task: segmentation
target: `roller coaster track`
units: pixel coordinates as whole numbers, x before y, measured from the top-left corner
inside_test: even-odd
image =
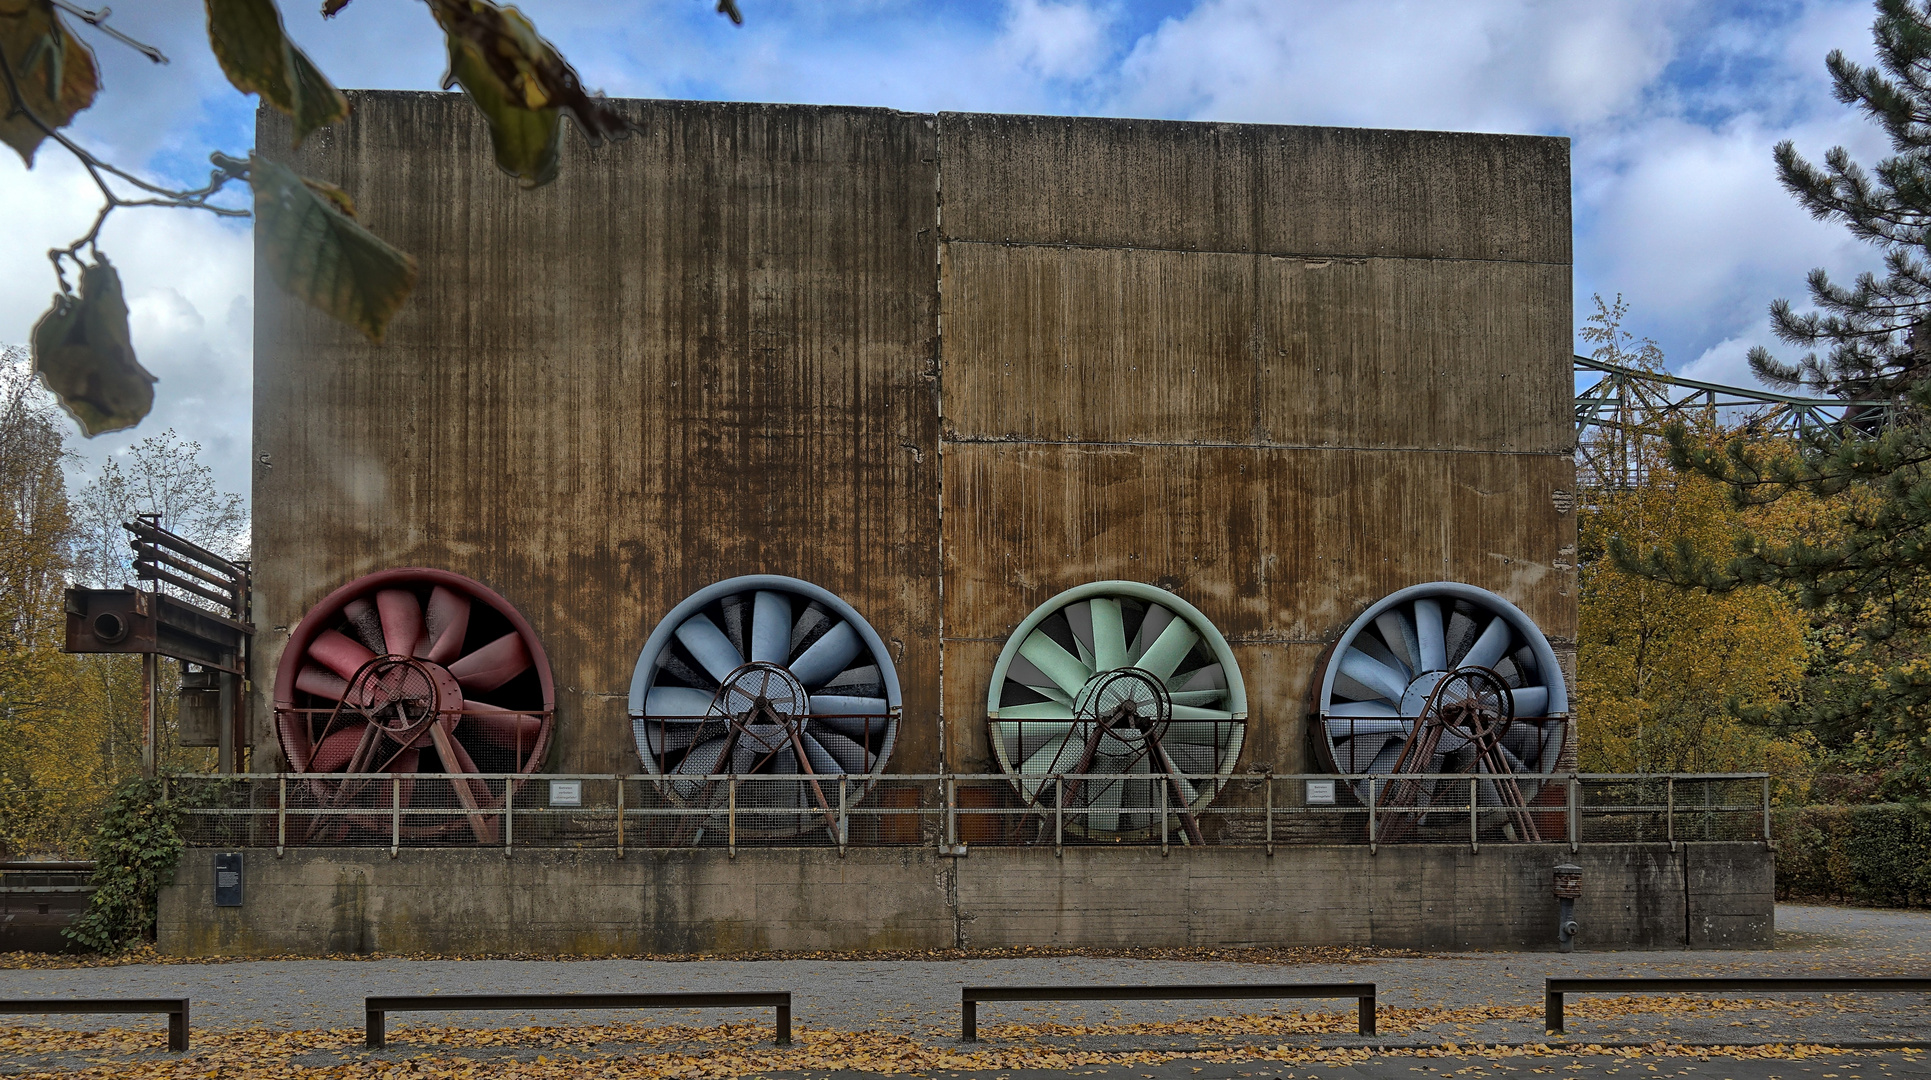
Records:
[[[1898,402],[1804,397],[1702,381],[1610,363],[1578,355],[1572,358],[1577,389],[1574,397],[1578,483],[1585,487],[1626,487],[1640,482],[1648,460],[1642,442],[1658,438],[1665,423],[1709,418],[1759,434],[1830,440],[1870,435],[1897,422],[1902,413]]]

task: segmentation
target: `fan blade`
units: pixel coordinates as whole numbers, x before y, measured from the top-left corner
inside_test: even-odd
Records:
[[[364,734],[367,724],[363,721],[357,721],[351,726],[340,728],[331,732],[314,747],[305,771],[312,772],[333,772],[341,770],[352,758]]]
[[[1511,630],[1505,618],[1496,615],[1489,623],[1462,659],[1461,666],[1471,666],[1493,668],[1506,652],[1511,639]]]
[[[1405,740],[1390,740],[1372,760],[1364,771],[1370,773],[1387,773],[1392,772],[1399,759]]]
[[[693,747],[680,761],[672,771],[676,774],[691,776],[715,775],[720,758],[725,748],[727,739],[721,736]]]
[[[760,591],[755,594],[751,633],[750,660],[783,665],[789,659],[792,616],[790,599],[783,594],[769,591]]]
[[[1343,773],[1357,774],[1371,771],[1372,764],[1391,743],[1398,747],[1407,738],[1404,734],[1364,735],[1353,738],[1335,747],[1337,769]]]
[[[1093,638],[1093,620],[1090,602],[1078,602],[1061,610],[1073,635],[1078,656],[1083,664],[1098,670]]]
[[[884,685],[879,667],[875,664],[846,669],[827,682],[822,689],[829,693],[868,697],[878,697],[884,693]]]
[[[1342,656],[1339,669],[1341,673],[1379,694],[1390,702],[1401,702],[1408,682],[1396,672],[1357,649],[1350,647]]]
[[[1404,687],[1413,676],[1411,670],[1396,657],[1392,650],[1371,634],[1363,633],[1353,639],[1350,647],[1360,651],[1381,664],[1398,673]]]
[[[1069,706],[1054,701],[1001,707],[998,711],[999,720],[1072,720],[1076,712]]]
[[[878,698],[815,694],[810,696],[810,709],[814,717],[835,716],[885,716],[890,706],[886,699]]]
[[[1070,696],[1076,696],[1092,675],[1092,670],[1042,631],[1034,630],[1021,645],[1020,655],[1030,662],[1055,685]]]
[[[862,768],[850,769],[834,758],[824,746],[809,733],[800,733],[799,740],[803,747],[812,772],[819,775],[834,775],[850,772],[863,772]],[[831,738],[839,738],[833,734]]]
[[[872,767],[872,757],[861,744],[838,733],[829,731],[816,731],[806,736],[807,746],[813,739],[838,762],[838,768],[829,771],[856,774],[868,773]]]
[[[449,672],[466,691],[486,692],[499,688],[534,665],[530,653],[520,634],[515,630],[446,666]]]
[[[1169,695],[1171,703],[1175,705],[1204,706],[1211,705],[1222,700],[1226,694],[1225,689],[1208,689],[1202,690],[1176,692]]]
[[[888,725],[888,702],[881,698],[850,697],[833,695],[811,695],[812,725],[838,732],[848,737],[868,740],[886,730]]]
[[[1362,701],[1358,702],[1338,702],[1331,704],[1326,711],[1327,715],[1337,717],[1396,717],[1400,715],[1398,710],[1378,701]]]
[[[1110,597],[1096,597],[1090,603],[1090,620],[1096,671],[1114,670],[1128,665],[1128,644],[1125,637],[1123,614],[1118,600]]]
[[[471,700],[463,699],[464,716],[461,724],[466,731],[474,731],[478,738],[495,746],[516,749],[528,750],[533,748],[542,729],[541,717]]]
[[[807,688],[819,687],[844,670],[861,652],[863,643],[854,627],[849,622],[840,622],[815,642],[788,665],[792,673]]]
[[[417,645],[417,655],[432,662],[445,665],[459,656],[466,636],[471,607],[470,598],[438,584],[432,591],[425,611],[425,633]]]
[[[1327,720],[1325,725],[1331,739],[1337,740],[1369,735],[1398,734],[1405,737],[1412,728],[1412,722],[1397,718],[1340,718]]]
[[[688,619],[676,629],[675,636],[707,672],[721,683],[743,663],[743,659],[725,636],[707,616],[700,613]]]
[[[326,630],[317,636],[308,648],[308,656],[345,680],[352,679],[363,666],[376,658],[375,654],[360,643],[335,630]]]
[[[723,624],[721,628],[735,651],[741,656],[748,656],[744,623],[749,614],[749,605],[742,595],[727,595],[718,602]]]
[[[1020,761],[1054,739],[1064,740],[1077,726],[1072,722],[1034,721],[1023,722],[1002,720],[991,721],[991,726],[995,735],[1006,749],[1010,760]]]
[[[1219,747],[1229,741],[1232,733],[1228,724],[1196,721],[1180,721],[1177,717],[1175,722],[1170,723],[1160,738],[1163,744]]]
[[[376,600],[386,652],[391,655],[413,656],[425,633],[424,614],[420,603],[414,594],[402,589],[385,589],[377,593]]]
[[[380,617],[374,604],[366,598],[357,598],[344,605],[342,614],[354,630],[356,639],[377,654],[385,653]]]
[[[1094,832],[1115,832],[1119,830],[1120,815],[1118,811],[1121,806],[1124,793],[1124,781],[1105,782],[1098,791],[1091,794],[1087,803],[1088,813],[1082,816],[1087,829]],[[1084,790],[1091,792],[1095,782],[1089,781]]]
[[[1198,640],[1199,635],[1184,619],[1173,618],[1136,662],[1135,666],[1150,673],[1163,682],[1170,677]]]
[[[1128,650],[1130,662],[1137,663],[1151,645],[1175,618],[1172,611],[1157,604],[1149,604],[1134,641]]]
[[[1232,721],[1233,715],[1230,711],[1175,703],[1171,707],[1171,718],[1176,721],[1184,720],[1205,721]]]
[[[334,701],[343,701],[348,694],[349,687],[345,679],[313,663],[303,665],[296,678],[295,687],[298,691]],[[355,702],[355,704],[366,704],[366,702]]]
[[[1411,671],[1417,671],[1422,668],[1418,660],[1419,650],[1416,632],[1411,624],[1399,610],[1390,610],[1377,617],[1375,623],[1393,655]]]
[[[710,716],[715,697],[714,692],[682,687],[652,687],[646,695],[644,713],[647,718],[665,720],[675,723],[694,723]]]
[[[1169,690],[1176,692],[1194,691],[1208,689],[1225,690],[1228,686],[1222,665],[1216,662],[1196,669],[1184,676],[1169,680]]]
[[[1536,717],[1545,715],[1551,697],[1549,688],[1545,686],[1515,688],[1512,692],[1515,716],[1520,717]]]
[[[1046,774],[1071,768],[1077,761],[1065,753],[1071,743],[1075,741],[1075,733],[1070,731],[1064,735],[1050,740],[1022,760],[1018,771],[1024,774]]]
[[[1429,599],[1421,599],[1414,602],[1415,621],[1422,671],[1447,670],[1448,664],[1445,637],[1445,627],[1439,602]]]

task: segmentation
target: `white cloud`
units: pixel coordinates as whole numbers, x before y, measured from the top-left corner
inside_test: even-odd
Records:
[[[1064,3],[1047,0],[1013,0],[1007,11],[1004,28],[995,49],[1024,68],[1050,79],[1085,79],[1096,73],[1113,50],[1108,34],[1113,13],[1073,0]]]

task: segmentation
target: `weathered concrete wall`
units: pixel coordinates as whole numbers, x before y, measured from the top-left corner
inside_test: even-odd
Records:
[[[1564,139],[699,103],[621,102],[642,133],[593,153],[569,138],[561,180],[527,192],[492,167],[484,125],[456,94],[354,94],[355,115],[294,155],[304,171],[346,187],[371,227],[420,259],[422,284],[377,348],[260,283],[255,350],[256,768],[275,765],[266,705],[285,632],[328,590],[371,570],[418,563],[463,572],[500,591],[532,621],[553,662],[560,700],[555,770],[608,772],[636,768],[622,700],[638,647],[658,618],[696,588],[739,573],[792,573],[843,594],[897,652],[907,709],[892,768],[987,770],[984,700],[995,657],[1009,629],[1056,590],[1101,577],[1157,582],[1198,605],[1230,638],[1249,684],[1250,730],[1240,768],[1304,769],[1304,703],[1321,651],[1365,605],[1404,585],[1449,577],[1494,589],[1523,607],[1568,656],[1575,629],[1568,149]],[[258,143],[269,154],[287,145],[284,119],[265,110]]]
[[[1575,631],[1569,181],[1565,140],[1439,133],[946,114],[938,138],[943,196],[941,339],[947,747],[952,769],[993,772],[983,720],[987,678],[1010,629],[1056,591],[1095,579],[1155,582],[1194,602],[1226,635],[1246,676],[1251,720],[1241,767],[1307,772],[1304,714],[1323,650],[1368,603],[1409,584],[1450,578],[1496,590],[1522,607],[1569,657]]]
[[[1573,855],[1561,845],[1456,846],[1318,847],[1176,849],[1165,858],[1154,849],[1066,849],[1062,859],[1041,851],[974,848],[967,859],[942,858],[927,849],[771,850],[632,852],[620,861],[611,852],[428,850],[295,849],[278,861],[270,848],[245,852],[245,906],[214,908],[211,853],[191,850],[160,897],[161,950],[180,955],[371,952],[607,954],[902,949],[1028,945],[1120,947],[1343,945],[1425,949],[1553,949],[1552,865],[1571,860],[1585,869],[1585,895],[1578,905],[1583,949],[1768,947],[1774,935],[1770,855],[1756,844],[1592,845]]]
[[[574,137],[561,179],[527,192],[493,166],[485,124],[460,94],[356,93],[350,120],[314,135],[294,157],[305,172],[346,188],[371,229],[420,261],[420,284],[379,347],[257,281],[254,519],[257,641],[252,709],[258,770],[279,758],[268,716],[272,679],[288,630],[327,592],[359,575],[394,566],[428,565],[470,575],[500,592],[531,621],[552,662],[558,696],[555,771],[637,771],[624,700],[638,650],[658,618],[690,593],[721,578],[757,572],[801,576],[840,594],[868,617],[895,652],[908,717],[938,713],[937,406],[935,367],[934,118],[883,110],[647,102],[619,102],[641,132],[592,154]],[[938,769],[938,730],[929,720],[902,726],[894,763],[919,772]],[[288,145],[283,117],[265,109],[258,143],[270,154]]]

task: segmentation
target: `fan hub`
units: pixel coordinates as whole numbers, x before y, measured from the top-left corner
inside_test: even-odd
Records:
[[[1420,716],[1436,688],[1450,672],[1441,670],[1423,672],[1410,681],[1399,704],[1401,716],[1414,717]]]
[[[741,744],[762,754],[768,754],[792,746],[793,736],[803,731],[810,715],[810,698],[801,681],[786,668],[769,662],[754,661],[739,667],[724,682],[717,694],[718,706],[739,730]]]

